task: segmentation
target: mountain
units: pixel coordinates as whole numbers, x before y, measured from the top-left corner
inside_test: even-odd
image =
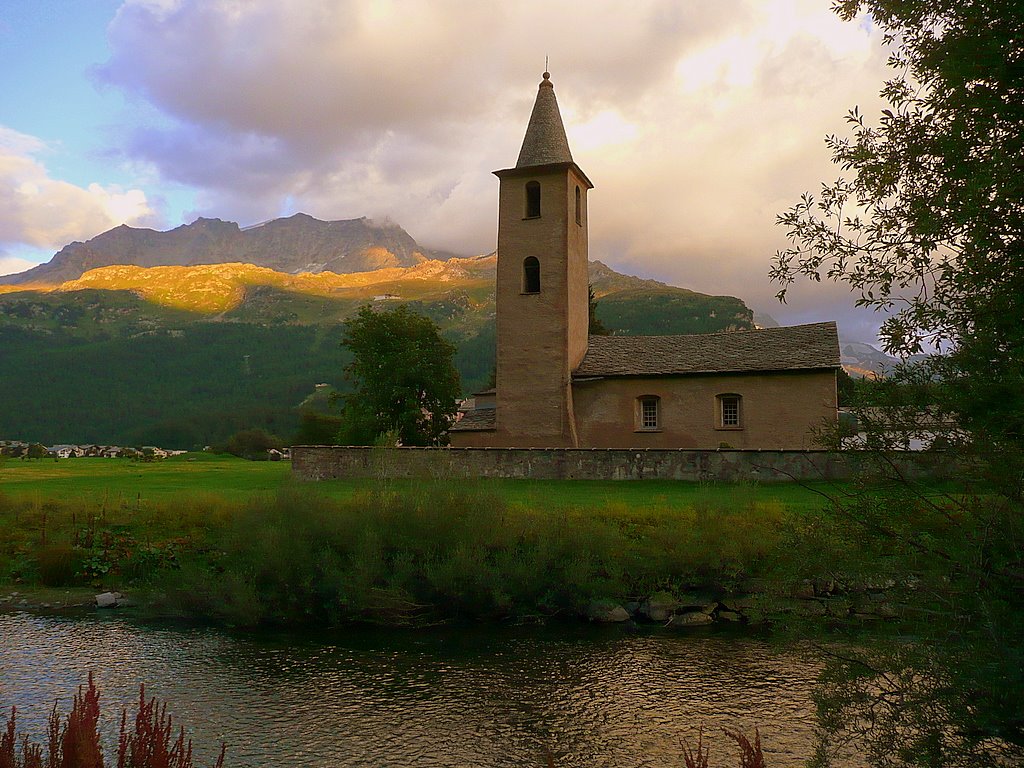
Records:
[[[841,362],[845,371],[855,378],[879,378],[887,376],[899,362],[896,358],[890,356],[867,343],[857,342],[842,342],[840,346]]]
[[[120,227],[87,242],[67,246],[48,264],[18,275],[0,290],[0,437],[45,442],[149,444],[186,448],[219,442],[241,428],[262,427],[290,439],[299,427],[298,406],[323,383],[345,393],[344,368],[350,358],[340,343],[345,320],[362,305],[404,303],[433,320],[457,347],[456,362],[467,394],[485,387],[495,362],[495,254],[465,258],[421,248],[401,228],[367,221],[323,222],[301,215],[242,230],[230,223],[207,219],[164,233]],[[739,298],[707,295],[615,272],[601,262],[592,262],[589,275],[597,297],[596,317],[616,334],[698,333],[752,327],[752,313]]]
[[[853,342],[841,341],[840,345],[841,363],[844,369],[855,378],[882,378],[891,374],[895,368],[903,363],[913,364],[927,359],[929,355],[921,354],[912,355],[904,360],[889,355],[871,345],[861,342]]]
[[[90,270],[117,265],[147,267],[239,263],[248,263],[289,274],[325,272],[352,273],[391,267],[408,267],[429,259],[446,260],[455,254],[422,248],[403,228],[391,222],[379,223],[366,218],[325,222],[301,213],[242,229],[237,223],[204,217],[166,232],[120,225],[85,242],[75,242],[66,246],[47,263],[18,274],[0,277],[0,285],[58,284],[77,279]]]

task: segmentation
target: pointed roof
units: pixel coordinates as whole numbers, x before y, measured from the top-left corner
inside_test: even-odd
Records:
[[[517,163],[515,168],[521,168],[559,163],[573,163],[572,158],[550,77],[549,72],[544,72]]]

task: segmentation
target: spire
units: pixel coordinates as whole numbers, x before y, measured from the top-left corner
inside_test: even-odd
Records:
[[[554,92],[549,73],[545,70],[518,159],[516,168],[567,162],[573,162]]]

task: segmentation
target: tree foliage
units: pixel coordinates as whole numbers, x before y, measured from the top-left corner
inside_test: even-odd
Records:
[[[903,356],[922,351],[935,352],[925,364],[903,366],[883,386],[873,386],[863,414],[877,424],[868,445],[884,447],[911,429],[940,432],[960,463],[959,481],[943,496],[898,477],[892,486],[848,499],[836,499],[832,543],[808,535],[807,565],[852,571],[858,563],[842,562],[847,541],[874,548],[898,568],[893,576],[905,599],[901,638],[844,653],[829,665],[819,706],[827,733],[861,736],[873,765],[973,766],[1024,762],[1024,644],[1018,618],[1024,587],[1024,505],[1021,500],[1024,457],[1024,198],[1024,17],[1019,2],[991,0],[837,0],[833,9],[847,21],[865,10],[884,33],[894,74],[881,91],[888,106],[873,120],[854,107],[846,117],[850,133],[826,137],[833,160],[846,174],[777,217],[792,245],[775,256],[771,277],[781,285],[780,300],[795,279],[832,280],[852,287],[860,305],[887,313],[881,332],[886,351]],[[978,485],[967,477],[982,469]]]
[[[597,317],[596,312],[597,302],[594,291],[593,285],[588,285],[588,335],[607,336],[612,334],[601,320]]]
[[[344,397],[344,423],[341,441],[352,444],[373,444],[379,435],[395,431],[402,445],[415,446],[445,444],[449,427],[453,421],[460,390],[459,374],[454,365],[455,347],[440,336],[437,326],[429,319],[402,306],[378,311],[367,304],[347,323],[342,343],[353,353],[353,361],[346,368],[347,377],[353,382],[356,390]]]
[[[959,387],[948,404],[962,422],[997,448],[1020,450],[1024,436],[1024,335],[1020,318],[1024,317],[1024,173],[1024,14],[1016,0],[839,0],[833,7],[846,21],[867,10],[893,51],[889,63],[894,73],[881,92],[888,105],[874,121],[855,107],[848,113],[849,136],[831,135],[825,140],[834,160],[848,175],[822,187],[818,196],[806,194],[777,220],[786,228],[792,246],[775,254],[771,277],[781,285],[780,299],[797,277],[846,283],[858,293],[857,304],[887,312],[881,333],[886,351],[900,356],[935,348],[950,353],[935,359],[936,373]]]
[[[227,440],[223,447],[224,452],[243,458],[256,461],[264,461],[268,459],[268,452],[272,449],[279,449],[283,448],[283,442],[277,437],[260,428],[253,428],[238,431]]]

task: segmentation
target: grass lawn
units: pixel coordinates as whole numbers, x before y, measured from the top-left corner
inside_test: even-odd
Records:
[[[0,492],[14,499],[106,502],[112,506],[140,501],[167,501],[184,497],[214,496],[227,501],[243,501],[255,494],[272,493],[290,478],[290,464],[283,462],[252,462],[231,457],[194,453],[149,463],[118,459],[91,458],[22,460],[8,459],[0,464]]]
[[[11,498],[42,503],[48,500],[106,503],[109,507],[178,500],[198,502],[211,497],[228,502],[242,502],[255,495],[272,494],[292,481],[288,462],[252,462],[228,456],[194,453],[150,463],[95,458],[24,460],[8,459],[0,464],[0,492]],[[753,484],[699,483],[675,481],[492,480],[478,481],[516,507],[538,510],[575,509],[615,516],[626,512],[628,516],[677,508],[741,508],[756,502],[771,502],[792,510],[820,507],[822,500],[821,492],[836,491],[834,484]],[[361,480],[334,480],[310,484],[306,487],[335,499],[344,499],[373,485],[375,481]],[[398,491],[418,484],[417,480],[391,481]]]
[[[200,617],[242,626],[277,623],[370,621],[398,625],[438,619],[577,614],[595,599],[631,599],[661,591],[737,588],[750,580],[785,581],[802,568],[805,555],[793,549],[811,535],[817,552],[832,552],[852,546],[844,521],[824,508],[824,494],[843,495],[855,486],[662,481],[496,480],[339,480],[298,484],[286,462],[251,462],[231,457],[193,454],[151,463],[103,459],[0,461],[0,589],[77,588],[149,592],[159,615]],[[932,509],[924,504],[915,514],[928,516]],[[879,574],[890,564],[879,561]]]

